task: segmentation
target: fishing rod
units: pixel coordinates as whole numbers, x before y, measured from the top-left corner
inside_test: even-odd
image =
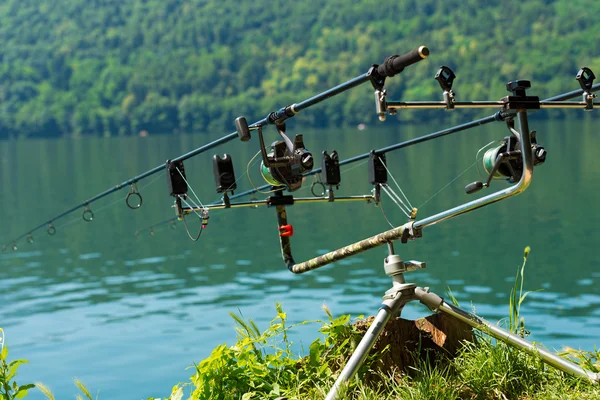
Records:
[[[443,91],[444,102],[418,102],[406,103],[385,101],[385,91],[376,90],[376,110],[381,120],[385,118],[385,112],[394,113],[396,109],[407,108],[444,108],[450,110],[457,108],[466,108],[472,105],[475,108],[503,107],[508,100],[487,102],[456,102],[456,96],[452,90],[453,82],[456,76],[448,67],[442,66],[435,76]],[[383,158],[386,153],[421,143],[441,137],[493,122],[505,121],[511,117],[509,110],[503,109],[487,117],[475,120],[449,128],[358,155],[341,161],[336,161],[337,167],[357,162],[373,157],[373,153]],[[539,101],[539,108],[534,107],[530,112],[543,108],[583,108],[587,110],[593,109],[595,96],[591,93],[600,90],[600,84],[592,84],[595,77],[592,71],[588,68],[584,67],[577,73],[576,78],[582,88]],[[226,192],[222,201],[218,201],[206,206],[208,211],[216,205],[221,209],[229,208],[226,203],[244,196],[250,195],[267,190],[274,187],[272,182],[228,197]],[[323,166],[301,174],[304,178],[324,172],[327,176],[337,172],[328,171],[327,162],[329,156],[325,151]],[[176,216],[136,232],[136,236],[147,229],[152,235],[154,227],[168,223],[173,227],[176,221],[182,219],[182,209]],[[315,193],[315,186],[321,186],[322,194],[329,193],[330,202],[334,200],[333,190],[326,190],[324,183],[319,179],[312,183],[311,190],[315,197],[322,195]],[[474,183],[467,192],[476,191],[490,184],[491,177],[487,181]],[[546,152],[541,146],[537,146],[540,159],[545,158]],[[238,118],[236,125],[240,129],[245,130],[242,119]],[[577,97],[582,97],[582,102],[564,102]],[[195,208],[183,207],[183,211],[187,214]],[[371,197],[377,205],[379,197],[375,195]],[[261,151],[264,159],[264,142],[261,142]],[[519,105],[513,98],[511,107],[515,107]],[[489,169],[492,162],[488,156],[486,160]],[[255,203],[250,202],[243,205],[256,207]],[[233,174],[233,169],[231,165],[229,173]],[[222,193],[222,189],[216,191]]]
[[[430,51],[425,45],[401,55],[393,55],[386,58],[382,64],[373,64],[367,72],[341,84],[300,102],[283,107],[276,111],[270,113],[264,118],[249,126],[253,129],[261,129],[265,126],[270,125],[281,126],[286,120],[291,118],[301,111],[366,82],[370,82],[374,88],[383,88],[386,77],[392,77],[400,73],[407,67],[428,57]],[[10,241],[2,248],[4,252],[9,245],[16,251],[18,241],[26,237],[28,242],[33,242],[33,233],[45,227],[48,234],[52,236],[56,233],[55,221],[83,207],[82,217],[84,221],[91,222],[94,218],[94,214],[91,209],[90,204],[126,187],[130,187],[130,191],[126,198],[126,205],[132,209],[140,208],[142,204],[142,197],[137,187],[137,182],[166,169],[164,163],[139,175],[129,179],[49,219]],[[239,136],[239,130],[236,131],[173,159],[167,161],[167,170],[182,165],[183,161],[235,139]],[[243,141],[250,140],[249,136],[239,137]]]

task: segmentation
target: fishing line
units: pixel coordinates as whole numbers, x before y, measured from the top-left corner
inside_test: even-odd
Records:
[[[393,192],[389,186],[385,184],[381,184],[380,186],[384,191],[390,198],[407,217],[410,218],[410,212],[406,210],[408,210],[408,206],[405,204],[403,202],[396,193]]]
[[[111,207],[118,203],[122,202],[123,199],[120,198],[99,208],[94,210],[92,216],[92,220],[96,214],[101,212],[106,209]],[[81,217],[77,217],[66,223],[58,226],[56,229],[57,230],[61,229],[74,223],[80,221]],[[92,212],[88,205],[87,210],[91,212]],[[91,220],[86,220],[86,222],[91,222]]]
[[[367,159],[363,161],[362,162],[357,164],[350,168],[346,169],[341,172],[343,174],[345,174],[350,171],[364,165],[368,163],[370,161]],[[322,171],[318,172],[321,173]]]
[[[383,203],[380,199],[379,206],[380,210],[381,208],[382,214],[384,218],[387,222],[391,228],[395,228],[395,226],[391,223],[386,214],[383,205]]]
[[[400,192],[403,196],[407,203],[409,207],[410,206],[409,210],[410,210],[414,209],[407,197],[404,193],[391,172],[388,168],[385,162],[378,155],[379,160],[382,164],[387,172],[390,176]]]
[[[477,163],[481,161],[481,159],[477,160],[472,164],[468,167],[461,173],[449,182],[443,187],[424,202],[417,208],[420,208],[422,207],[431,200],[438,195],[445,189],[453,183],[468,171],[474,167]]]
[[[184,175],[177,166],[176,168],[181,177],[189,188],[192,193],[196,199],[199,204],[204,208],[204,206],[199,198],[194,191],[193,188],[186,179]],[[185,200],[180,196],[178,196],[180,199]]]
[[[193,241],[198,241],[205,227],[203,216],[199,215],[194,206],[197,204],[191,204],[182,196],[178,195],[178,198],[182,200],[182,201],[187,207],[191,208],[193,212],[197,215],[200,220],[203,220],[203,222],[199,231],[196,237],[193,237],[190,232],[189,228],[187,224],[187,220],[185,216],[182,217],[186,232],[187,233],[189,238]],[[203,213],[207,213],[207,211],[203,206]],[[190,199],[192,202],[193,203],[193,199]]]

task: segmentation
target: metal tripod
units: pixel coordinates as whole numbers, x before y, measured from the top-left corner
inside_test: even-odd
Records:
[[[342,385],[353,377],[365,360],[370,350],[392,316],[399,316],[403,307],[409,302],[417,300],[426,306],[433,312],[443,312],[493,337],[529,354],[539,356],[544,362],[565,372],[576,376],[586,378],[597,384],[600,379],[600,373],[594,373],[584,369],[574,363],[544,349],[537,347],[532,343],[473,314],[446,302],[439,296],[429,291],[429,288],[421,288],[412,283],[405,283],[404,273],[421,268],[425,268],[425,263],[416,261],[403,261],[394,251],[392,243],[388,242],[388,256],[384,260],[385,273],[392,278],[393,283],[391,288],[384,293],[382,305],[375,318],[328,394],[325,400],[336,400]]]

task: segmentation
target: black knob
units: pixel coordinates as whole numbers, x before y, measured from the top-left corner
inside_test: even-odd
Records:
[[[514,96],[524,96],[526,95],[525,90],[531,87],[531,82],[527,80],[518,80],[516,81],[512,81],[507,83],[506,87],[508,91],[513,93]]]
[[[547,154],[547,152],[544,147],[538,146],[535,150],[535,154],[534,152],[535,158],[537,163],[541,163],[545,162]]]
[[[312,156],[312,154],[307,152],[308,153],[303,154],[301,161],[302,167],[306,170],[312,170],[312,169],[314,165],[314,160]]]

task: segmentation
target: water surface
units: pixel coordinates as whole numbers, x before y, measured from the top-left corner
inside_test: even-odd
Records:
[[[165,396],[177,381],[187,381],[193,373],[187,367],[207,356],[216,345],[235,341],[234,323],[227,313],[240,312],[264,328],[275,315],[275,302],[282,302],[291,322],[325,317],[320,306],[327,305],[334,314],[374,315],[390,282],[382,270],[386,249],[379,248],[298,277],[287,271],[280,258],[275,212],[268,208],[215,211],[199,242],[189,241],[182,224],[157,226],[151,233],[146,227],[174,216],[163,172],[138,183],[144,200],[142,208],[132,211],[125,206],[126,188],[91,205],[95,219],[89,224],[81,219],[81,209],[55,222],[57,233],[50,237],[43,229],[33,234],[34,243],[17,242],[17,250],[0,253],[0,326],[5,329],[12,358],[27,358],[31,362],[20,369],[19,381],[41,381],[50,387],[58,398],[70,398],[76,391],[71,378],[78,377],[103,399],[136,399]],[[537,168],[530,188],[519,196],[425,229],[423,238],[395,248],[403,258],[427,261],[427,270],[407,274],[407,279],[444,295],[448,286],[463,306],[494,322],[508,316],[508,297],[526,245],[532,248],[526,272],[525,290],[532,290],[521,310],[532,338],[551,349],[568,346],[590,350],[600,342],[600,257],[597,252],[599,218],[595,208],[600,195],[597,126],[587,114],[578,121],[530,121],[549,153],[547,163]],[[214,139],[217,135],[172,136],[14,141],[0,142],[0,241],[4,243],[88,198]],[[496,123],[387,154],[390,170],[422,218],[474,198],[464,193],[464,185],[480,178],[473,165],[478,148],[508,134],[503,125]],[[293,250],[297,262],[389,229],[380,209],[371,204],[340,204],[296,205],[289,208],[289,220],[294,226]],[[379,128],[303,131],[306,144],[315,154],[336,149],[345,158],[431,132],[442,126],[406,126],[390,120]],[[186,161],[187,177],[204,204],[216,200],[210,153]],[[217,149],[234,156],[239,192],[252,187],[243,173],[259,144],[254,140],[249,143],[233,142]],[[339,194],[368,194],[367,166],[355,164],[344,167]],[[293,337],[299,352],[315,339],[317,325],[299,328]],[[405,223],[405,217],[390,201],[384,202],[387,218],[395,224]],[[414,319],[430,313],[420,304],[408,304],[403,315]],[[256,166],[249,171],[255,184],[262,184]],[[498,180],[484,195],[507,184]],[[302,125],[291,122],[287,130],[293,133]],[[275,132],[267,130],[268,141],[277,139]],[[311,196],[305,188],[298,195]],[[31,399],[43,398],[36,392]]]

